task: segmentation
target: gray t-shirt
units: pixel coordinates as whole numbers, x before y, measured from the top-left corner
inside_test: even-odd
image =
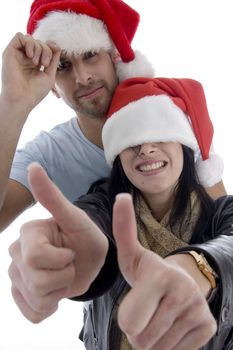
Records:
[[[29,189],[29,185],[27,179],[27,168],[30,163],[35,162],[40,163],[54,183],[58,186],[63,193],[70,201],[74,201],[81,195],[86,193],[92,183],[102,177],[108,176],[110,172],[110,168],[107,164],[105,159],[103,150],[93,144],[84,136],[79,127],[76,117],[68,121],[55,127],[49,132],[42,131],[39,135],[29,142],[21,149],[17,150],[13,162],[10,178],[19,182]]]

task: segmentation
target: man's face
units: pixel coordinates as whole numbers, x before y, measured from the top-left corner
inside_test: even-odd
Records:
[[[99,52],[88,52],[82,55],[77,56],[73,55],[66,55],[62,54],[57,71],[55,87],[55,93],[60,97],[75,111],[82,115],[96,118],[105,116],[109,107],[115,89],[118,83],[118,79],[116,75],[115,67],[112,56],[107,51],[102,50]]]

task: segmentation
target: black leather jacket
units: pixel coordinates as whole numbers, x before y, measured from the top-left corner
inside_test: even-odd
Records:
[[[80,336],[88,350],[118,350],[119,332],[116,328],[112,327],[112,316],[113,308],[126,283],[120,273],[117,265],[116,252],[111,229],[111,208],[106,191],[106,183],[94,189],[95,191],[81,198],[76,204],[87,212],[89,215],[109,238],[110,246],[105,265],[97,278],[92,284],[88,292],[81,297],[73,298],[76,300],[89,301],[85,303],[84,314],[84,326]],[[192,241],[192,245],[179,250],[180,251],[195,250],[199,252],[204,252],[205,256],[219,276],[218,287],[217,291],[213,299],[210,303],[210,307],[213,314],[217,321],[218,327],[217,334],[201,350],[233,350],[233,196],[225,196],[216,201],[212,220],[204,230],[198,234],[198,242],[195,238],[195,231],[193,234]]]

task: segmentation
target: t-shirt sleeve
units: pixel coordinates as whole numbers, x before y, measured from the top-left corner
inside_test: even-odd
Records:
[[[38,162],[47,172],[47,163],[45,157],[46,152],[43,152],[44,146],[44,132],[41,132],[36,138],[29,142],[25,144],[25,146],[17,150],[14,157],[11,169],[10,175],[10,179],[15,180],[19,182],[23,185],[30,190],[27,175],[27,170],[29,165],[33,162]]]

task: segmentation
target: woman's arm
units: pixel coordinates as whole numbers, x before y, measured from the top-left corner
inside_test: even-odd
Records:
[[[220,348],[224,345],[224,340],[231,330],[233,322],[233,310],[232,306],[233,286],[233,273],[232,275],[233,267],[233,196],[228,196],[218,199],[215,203],[215,212],[209,230],[205,236],[206,242],[200,244],[198,243],[182,248],[177,251],[172,253],[175,259],[179,259],[184,267],[185,261],[181,262],[182,258],[189,259],[183,254],[190,250],[194,250],[199,253],[203,253],[205,257],[210,265],[218,275],[217,284],[217,289],[214,297],[210,303],[211,310],[217,321],[218,327],[218,336],[224,338],[219,344]],[[202,282],[198,285],[204,290]],[[182,257],[179,257],[180,252]],[[179,253],[176,257],[176,253]]]
[[[30,221],[21,228],[20,238],[10,246],[12,261],[9,272],[12,283],[12,292],[15,301],[26,318],[34,322],[40,322],[55,312],[61,299],[84,294],[99,274],[107,256],[109,248],[109,241],[100,229],[84,211],[70,203],[48,177],[44,170],[39,165],[31,165],[29,172],[29,182],[34,196],[52,215],[50,219]]]
[[[184,253],[185,254],[177,254],[171,255],[165,258],[165,260],[177,265],[185,270],[195,281],[199,287],[203,295],[207,298],[210,296],[212,290],[210,282],[199,269],[196,262],[192,256],[188,254]]]

